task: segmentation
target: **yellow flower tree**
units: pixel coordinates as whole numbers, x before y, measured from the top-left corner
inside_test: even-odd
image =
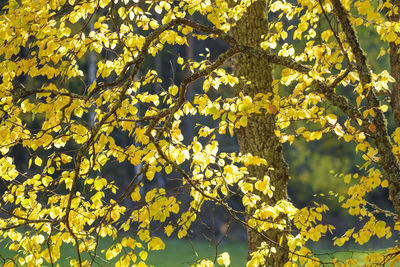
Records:
[[[334,244],[340,246],[351,239],[360,244],[368,242],[372,236],[388,238],[400,228],[400,169],[397,156],[400,150],[400,128],[389,135],[385,118],[389,105],[376,95],[387,91],[389,82],[395,82],[388,69],[377,74],[368,65],[355,28],[368,27],[381,37],[380,56],[390,55],[394,77],[398,78],[399,8],[393,2],[301,0],[297,1],[223,0],[140,1],[136,0],[9,0],[0,12],[0,67],[2,75],[0,86],[0,176],[6,187],[0,201],[0,230],[7,248],[17,252],[15,257],[2,259],[7,266],[25,264],[29,266],[54,265],[63,257],[61,246],[67,242],[77,249],[70,265],[92,265],[100,260],[122,266],[145,266],[148,251],[163,249],[165,245],[161,238],[152,235],[152,224],[162,225],[166,235],[186,236],[204,202],[210,201],[222,207],[248,230],[249,242],[248,266],[287,266],[328,264],[339,266],[339,260],[321,261],[306,246],[307,241],[318,241],[325,233],[334,231],[334,226],[322,224],[322,216],[330,207],[318,203],[303,209],[296,209],[287,198],[288,167],[282,155],[282,144],[301,138],[307,141],[320,140],[326,134],[336,135],[340,142],[352,142],[365,161],[358,172],[344,175],[344,182],[350,184],[346,195],[333,194],[350,214],[359,217],[363,223],[360,229],[350,228],[344,235],[334,238]],[[187,73],[180,83],[170,82],[168,88],[163,88],[161,75],[144,63],[168,48],[188,45],[188,38],[221,40],[230,48],[218,55],[207,49],[198,61],[175,56],[176,64]],[[146,180],[152,181],[158,173],[177,173],[190,191],[191,202],[186,208],[163,188],[152,189],[144,194],[141,189]],[[110,162],[129,163],[138,170],[125,187],[117,188],[113,177],[103,176],[102,171]],[[212,117],[217,126],[199,125],[192,140],[182,134],[180,122],[190,116]],[[380,187],[388,187],[394,210],[388,211],[366,201],[366,194]],[[382,253],[370,253],[365,259],[366,264],[382,264],[400,262],[400,247],[393,247]],[[226,153],[221,150],[216,135],[238,135],[241,153]],[[82,65],[87,56],[98,58],[96,78],[86,83],[88,74]],[[205,258],[196,264],[203,266],[229,265],[229,254],[223,253],[214,261]],[[209,93],[222,85],[232,89],[235,96],[215,99]],[[202,91],[190,101],[187,97],[189,85],[198,80],[202,82]],[[237,194],[241,196],[246,214],[229,206],[228,201]],[[128,135],[135,141],[130,144],[120,144],[115,136],[118,132]],[[396,82],[392,99],[394,114],[398,114],[398,86]],[[21,163],[12,152],[17,149],[25,151],[30,159]],[[102,252],[98,246],[103,239],[113,239],[112,245]],[[394,220],[394,226],[378,219],[375,213],[382,213]],[[233,58],[233,73],[222,67]],[[349,266],[358,264],[354,258],[342,263]],[[275,78],[272,74],[274,69],[281,71]]]

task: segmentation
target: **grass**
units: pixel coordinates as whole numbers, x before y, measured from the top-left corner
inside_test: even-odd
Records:
[[[246,266],[247,246],[246,242],[234,242],[224,243],[219,246],[217,251],[215,244],[208,243],[203,241],[192,241],[173,239],[164,240],[166,244],[165,250],[155,251],[150,251],[146,263],[157,267],[190,266],[198,260],[207,258],[214,261],[216,255],[227,251],[230,255],[231,263],[230,267]],[[76,248],[69,244],[64,244],[61,248],[61,259],[57,262],[61,267],[70,266],[70,260],[76,258]],[[11,258],[16,255],[16,253],[0,247],[0,256],[4,258]],[[103,266],[110,265],[98,258],[93,266]],[[110,245],[111,240],[109,244],[100,243],[98,252],[99,252]],[[88,255],[86,253],[82,253],[82,260],[89,259]],[[104,258],[104,254],[101,254],[101,258]],[[111,260],[112,266],[115,260]],[[46,261],[44,266],[47,266]]]
[[[165,250],[155,251],[149,252],[149,256],[145,263],[157,267],[191,266],[199,260],[207,258],[214,261],[217,255],[227,251],[230,255],[231,267],[246,266],[247,247],[247,243],[238,241],[232,242],[224,242],[217,249],[215,244],[199,241],[194,241],[171,239],[164,240],[166,244]],[[329,262],[333,256],[342,262],[349,258],[357,259],[359,266],[362,266],[366,253],[374,251],[383,253],[383,249],[373,249],[362,251],[350,249],[340,252],[340,247],[336,252],[330,249],[320,247],[313,250],[323,262]],[[66,266],[70,266],[70,259],[76,258],[76,254],[75,247],[65,244],[61,249],[62,258],[58,262],[61,267]],[[3,257],[12,257],[14,254],[6,249],[0,249],[0,255]],[[94,266],[103,266],[110,265],[110,263],[102,262],[99,258]],[[99,251],[111,245],[102,243],[99,248]],[[83,260],[88,258],[87,254],[82,254]],[[47,266],[47,262],[43,265]]]
[[[207,258],[213,261],[216,255],[216,249],[215,244],[211,244],[199,241],[171,240],[166,240],[166,249],[162,251],[155,251],[150,253],[148,263],[155,266],[171,267],[176,266],[189,266],[196,262],[196,260]],[[247,246],[246,242],[229,242],[223,243],[218,247],[217,255],[227,251],[230,255],[231,267],[239,267],[246,266]]]
[[[211,260],[215,260],[216,250],[215,246],[216,245],[200,241],[170,240],[165,240],[166,248],[162,251],[154,251],[150,253],[147,262],[148,263],[156,267],[161,266],[165,267],[182,266],[191,266],[197,260],[207,258]],[[362,266],[366,255],[370,252],[381,252],[385,251],[381,249],[375,250],[367,249],[364,251],[353,249],[340,250],[340,248],[336,247],[337,251],[330,249],[314,248],[314,252],[318,255],[321,260],[325,262],[330,262],[332,257],[337,258],[342,263],[349,258],[357,259],[358,266]],[[247,242],[239,242],[228,242],[221,244],[218,250],[218,254],[227,251],[230,255],[231,267],[239,267],[246,266],[247,248]]]

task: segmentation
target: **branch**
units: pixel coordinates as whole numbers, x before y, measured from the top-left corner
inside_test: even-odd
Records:
[[[128,68],[134,64],[134,67],[128,78],[124,83],[119,94],[119,99],[112,107],[107,114],[103,117],[101,121],[97,122],[92,129],[90,137],[79,149],[76,156],[76,165],[74,171],[75,174],[72,182],[71,189],[68,196],[68,202],[66,207],[65,214],[61,221],[65,222],[66,225],[69,232],[77,244],[76,244],[78,248],[77,238],[71,227],[69,217],[73,197],[76,191],[77,181],[79,177],[80,167],[83,157],[87,150],[95,140],[95,138],[100,131],[101,128],[111,116],[115,113],[118,108],[120,108],[122,103],[125,98],[126,93],[139,70],[147,53],[149,47],[154,40],[163,32],[177,24],[177,21],[172,21],[169,23],[162,25],[147,36],[142,48],[136,58],[125,66],[123,71],[119,77],[112,84],[104,84],[96,88],[87,95],[86,99],[89,100],[94,93],[106,86],[116,85],[122,81]]]
[[[388,179],[390,183],[389,189],[390,193],[390,198],[392,201],[397,214],[400,215],[400,166],[392,150],[393,147],[388,134],[386,122],[383,113],[379,108],[380,104],[379,100],[376,95],[371,84],[372,79],[371,75],[371,71],[367,64],[365,55],[358,40],[356,33],[348,17],[349,15],[339,0],[331,0],[336,15],[352,51],[354,55],[356,69],[359,75],[361,85],[365,88],[370,88],[366,97],[369,108],[375,108],[375,116],[372,120],[376,127],[376,132],[368,131],[380,155],[379,165],[383,168],[388,176]]]

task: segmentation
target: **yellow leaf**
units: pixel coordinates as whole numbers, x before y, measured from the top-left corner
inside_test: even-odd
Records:
[[[349,184],[351,180],[351,176],[352,175],[348,174],[344,177],[344,182],[347,184]]]
[[[192,146],[193,152],[194,152],[196,153],[201,151],[203,147],[202,146],[200,142],[196,141],[195,141]]]
[[[161,14],[162,12],[162,8],[158,5],[155,6],[155,11],[157,14]]]
[[[394,228],[394,230],[399,231],[400,231],[400,222],[396,222]]]
[[[322,31],[321,38],[322,40],[326,42],[328,42],[330,36],[334,35],[333,34],[331,30],[327,30],[323,32]]]
[[[334,125],[337,121],[337,116],[333,114],[330,114],[326,116],[327,121],[332,125]]]
[[[103,187],[107,185],[107,180],[103,178],[99,178],[101,179],[96,179],[94,183],[94,186],[97,191],[100,191]]]
[[[141,251],[139,254],[139,256],[142,260],[146,260],[148,255],[149,254],[145,251]]]
[[[230,264],[230,255],[226,252],[223,253],[219,255],[217,260],[218,264],[226,266],[229,266]]]
[[[42,159],[38,157],[36,157],[34,161],[34,162],[37,166],[41,166],[42,164]]]
[[[77,117],[81,118],[84,112],[84,111],[81,107],[77,107],[74,111],[74,113]]]
[[[153,29],[157,29],[155,28],[159,27],[159,25],[157,21],[155,20],[151,20],[150,23],[150,27]]]
[[[169,237],[170,235],[171,237],[171,235],[174,230],[173,226],[171,225],[167,225],[164,229],[165,234]]]
[[[161,239],[157,237],[153,237],[149,243],[148,244],[148,250],[163,250],[165,248],[165,244]]]
[[[90,163],[88,159],[84,158],[81,163],[80,168],[80,173],[81,173],[85,174],[89,172],[90,168]]]
[[[276,12],[284,8],[286,6],[280,1],[274,1],[271,6],[271,10],[272,12]]]
[[[349,134],[345,134],[343,137],[346,142],[350,142],[353,138],[353,136]]]
[[[55,170],[55,168],[51,166],[51,167],[48,168],[47,173],[52,174],[54,174]]]
[[[42,184],[47,187],[49,184],[50,183],[52,182],[52,177],[48,176],[44,176],[42,179]]]
[[[24,199],[21,201],[21,205],[25,208],[29,208],[29,207],[31,203],[30,199]]]
[[[376,59],[377,59],[386,54],[386,50],[382,47],[381,46],[380,51]]]
[[[98,158],[98,163],[99,161],[100,165],[104,166],[106,163],[108,159],[106,155],[105,154],[101,154]]]
[[[63,164],[65,164],[71,162],[72,158],[71,156],[65,154],[61,154],[61,160]]]
[[[110,0],[100,0],[99,5],[102,9],[103,8],[107,6],[109,4]]]
[[[378,238],[380,238],[384,236],[385,236],[386,223],[383,221],[378,221],[375,225],[376,234]]]
[[[168,164],[170,165],[166,166],[165,171],[166,174],[170,174],[172,171],[173,170],[172,165]]]
[[[149,181],[152,181],[154,179],[155,173],[153,170],[150,170],[146,172],[146,176]]]
[[[155,189],[152,190],[146,193],[145,199],[147,203],[151,202],[154,198],[156,191],[155,193]]]
[[[383,105],[378,108],[383,112],[386,112],[388,110],[388,106],[387,105]]]
[[[170,86],[169,89],[169,93],[173,96],[174,96],[178,93],[179,89],[176,85],[172,85],[174,86]]]
[[[137,187],[133,193],[132,191],[131,198],[134,202],[136,202],[140,201],[141,197],[140,193],[140,189]]]
[[[121,7],[118,9],[118,13],[121,18],[121,19],[125,19],[127,14],[125,8],[126,7]]]

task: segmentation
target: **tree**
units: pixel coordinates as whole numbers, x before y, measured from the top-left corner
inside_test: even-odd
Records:
[[[334,257],[329,261],[318,259],[306,245],[310,241],[318,242],[323,235],[334,231],[334,226],[323,224],[323,215],[330,207],[316,202],[305,208],[295,208],[287,198],[288,167],[282,156],[282,143],[292,143],[302,138],[309,142],[322,139],[324,135],[334,135],[341,141],[353,143],[365,162],[356,172],[342,175],[349,186],[347,195],[331,193],[351,215],[359,217],[363,227],[350,229],[341,236],[334,237],[334,244],[340,246],[351,239],[362,245],[373,236],[389,238],[399,228],[400,205],[399,128],[390,136],[386,121],[388,106],[377,94],[389,88],[388,84],[395,81],[386,71],[376,74],[370,69],[354,28],[367,27],[374,29],[382,37],[380,56],[391,54],[393,75],[397,78],[398,4],[385,1],[373,5],[368,1],[317,1],[301,0],[294,4],[286,1],[142,1],[10,0],[1,12],[0,49],[2,78],[0,88],[0,153],[0,175],[6,188],[0,203],[0,230],[9,249],[17,252],[15,257],[3,259],[6,265],[26,264],[30,266],[56,263],[62,256],[61,246],[67,242],[77,249],[71,265],[90,265],[102,260],[121,266],[136,264],[144,267],[148,251],[165,248],[164,242],[152,230],[160,227],[168,237],[174,232],[180,238],[186,236],[205,202],[212,202],[224,208],[229,215],[245,227],[249,234],[249,266],[283,266],[331,264],[337,266],[340,262]],[[203,40],[222,40],[230,47],[218,56],[208,49],[196,60],[174,55],[176,72],[182,69],[186,74],[182,81],[165,80],[145,61],[170,48],[187,45],[187,37]],[[186,208],[174,193],[156,187],[144,193],[143,185],[160,173],[178,175],[192,197]],[[212,118],[218,126],[199,125],[192,140],[182,134],[180,124],[183,117],[196,116]],[[108,165],[128,162],[137,170],[123,187],[117,186],[119,177],[103,175]],[[400,262],[400,248],[395,245],[382,253],[370,253],[365,260],[368,265]],[[393,211],[384,210],[366,198],[376,188],[388,188]],[[227,134],[233,136],[236,131],[242,152],[228,153],[219,147],[218,136]],[[86,81],[85,58],[89,56],[98,59],[96,80]],[[188,86],[198,80],[202,82],[202,91],[191,102],[186,99]],[[222,253],[215,259],[199,260],[198,265],[229,264],[228,254]],[[212,91],[224,86],[234,89],[234,97],[213,98]],[[229,200],[241,196],[244,211],[232,209]],[[113,239],[113,244],[102,252],[98,244],[107,237]],[[391,106],[397,115],[397,86],[396,82]],[[120,143],[117,134],[129,136],[131,144]],[[233,74],[222,67],[233,57]],[[388,215],[394,222],[385,221],[378,214]],[[347,259],[345,265],[355,265],[356,259]],[[384,48],[385,41],[390,43],[390,52]]]
[[[237,134],[241,152],[245,153],[249,153],[264,159],[268,162],[268,166],[251,166],[248,168],[249,176],[258,178],[252,183],[255,187],[256,181],[265,177],[269,177],[270,185],[275,188],[273,195],[270,196],[259,194],[261,201],[254,208],[250,210],[251,214],[257,210],[262,209],[264,205],[274,206],[282,200],[287,201],[287,185],[289,178],[289,172],[287,164],[283,158],[283,149],[278,137],[275,134],[276,127],[275,122],[275,113],[269,113],[265,114],[262,113],[249,116],[246,127],[241,127],[237,130]],[[240,54],[235,57],[234,70],[235,76],[244,78],[235,89],[235,94],[238,96],[242,94],[254,99],[257,94],[274,94],[273,87],[272,67],[267,59],[251,56],[244,54]],[[268,21],[266,12],[267,8],[267,1],[256,1],[246,9],[246,12],[237,23],[230,31],[232,37],[241,44],[251,47],[258,47],[262,40],[262,36],[268,33]],[[248,229],[249,259],[251,259],[251,254],[256,251],[263,241],[268,243],[268,247],[275,247],[278,243],[280,248],[277,253],[267,259],[265,263],[266,266],[283,266],[288,260],[289,254],[289,250],[287,246],[286,234],[290,228],[288,224],[289,220],[287,213],[279,216],[276,220],[285,231],[275,228],[265,229],[265,234],[267,238],[261,235],[256,231]]]

